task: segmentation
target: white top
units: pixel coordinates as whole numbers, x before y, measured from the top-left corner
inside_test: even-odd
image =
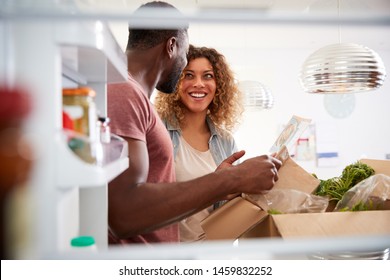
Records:
[[[180,138],[180,143],[175,160],[176,181],[185,181],[199,177],[215,171],[217,167],[211,154],[210,150],[203,152],[197,150],[188,144],[182,136]],[[205,209],[183,220],[179,223],[180,235],[180,242],[191,242],[204,239],[204,232],[200,224],[201,221],[208,216],[213,209],[211,205],[208,209]]]
[[[181,135],[180,139],[180,143],[175,161],[176,181],[185,181],[193,179],[207,174],[215,171],[217,167],[216,163],[215,163],[210,150],[203,152],[195,149],[187,143]]]

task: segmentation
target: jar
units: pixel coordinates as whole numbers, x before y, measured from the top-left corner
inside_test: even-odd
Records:
[[[70,117],[73,122],[73,129],[77,132],[87,136],[94,142],[96,135],[96,123],[97,119],[96,106],[94,100],[96,94],[95,91],[88,87],[82,87],[78,88],[63,88],[63,109],[66,114]]]

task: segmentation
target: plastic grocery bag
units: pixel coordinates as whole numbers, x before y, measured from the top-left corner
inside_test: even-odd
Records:
[[[345,193],[342,198],[337,204],[334,211],[353,211],[376,210],[381,210],[390,209],[390,176],[382,174],[375,174],[357,184]]]
[[[246,195],[246,199],[260,206],[264,210],[271,214],[299,213],[314,213],[325,212],[329,202],[327,198],[307,193],[293,189],[273,189],[262,195]]]

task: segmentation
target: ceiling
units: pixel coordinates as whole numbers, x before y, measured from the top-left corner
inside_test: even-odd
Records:
[[[390,32],[390,0],[239,0],[166,0],[186,14],[191,15],[195,22],[190,22],[190,37],[193,42],[225,49],[260,48],[282,48],[286,49],[297,48],[307,48],[314,49],[327,44],[348,41],[363,44],[375,49],[390,49],[390,41],[387,36]],[[92,7],[107,12],[121,12],[122,20],[135,9],[149,0],[75,0],[81,5]],[[127,35],[124,31],[126,22],[122,21],[112,25],[113,31],[123,47],[126,43]],[[195,20],[211,10],[217,18],[226,12],[224,21],[209,21]],[[260,17],[264,15],[265,20],[261,22],[254,20],[253,24],[248,24],[246,13],[258,11],[255,17]],[[229,11],[243,11],[241,19],[229,21]],[[353,24],[347,24],[340,27],[344,14],[349,19],[354,18]],[[329,20],[322,22],[318,21],[321,17]]]
[[[198,11],[204,9],[216,8],[221,9],[257,9],[273,13],[283,12],[292,13],[337,13],[339,3],[341,13],[344,13],[381,14],[385,13],[390,14],[390,0],[242,0],[238,1],[234,0],[165,0],[184,12]],[[133,10],[149,0],[73,0],[80,5],[86,8],[90,7],[106,11],[118,11]]]
[[[249,48],[314,48],[329,43],[352,41],[377,49],[390,49],[390,4],[390,0],[164,0],[178,8],[189,18],[191,39],[201,44],[237,49],[244,47]],[[9,7],[18,7],[17,12],[34,13],[36,17],[45,12],[53,13],[53,10],[69,11],[76,16],[90,13],[102,19],[106,19],[113,28],[113,32],[122,46],[126,43],[126,27],[133,11],[141,5],[151,0],[8,0],[4,0],[4,6],[0,7],[0,11]],[[161,20],[158,13],[156,17],[148,18],[143,22],[161,25]],[[75,12],[76,8],[80,13]]]

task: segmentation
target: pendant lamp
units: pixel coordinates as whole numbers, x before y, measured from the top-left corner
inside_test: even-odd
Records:
[[[245,108],[252,110],[272,109],[274,103],[274,99],[272,94],[268,87],[257,81],[246,80],[238,82],[238,86],[240,90],[244,95],[244,104]]]
[[[305,91],[309,93],[340,93],[340,94],[361,92],[374,90],[382,86],[386,77],[386,73],[383,61],[377,53],[369,48],[358,44],[350,43],[341,43],[340,25],[338,29],[339,37],[339,43],[326,46],[318,50],[309,56],[304,63],[301,71],[300,80]],[[338,15],[340,18],[340,0],[337,1]]]
[[[379,55],[374,51],[364,46],[351,43],[341,43],[326,46],[320,49],[309,56],[304,63],[301,72],[301,83],[305,91],[309,93],[353,93],[365,91],[370,91],[378,88],[383,85],[386,75],[385,67],[383,62]]]

